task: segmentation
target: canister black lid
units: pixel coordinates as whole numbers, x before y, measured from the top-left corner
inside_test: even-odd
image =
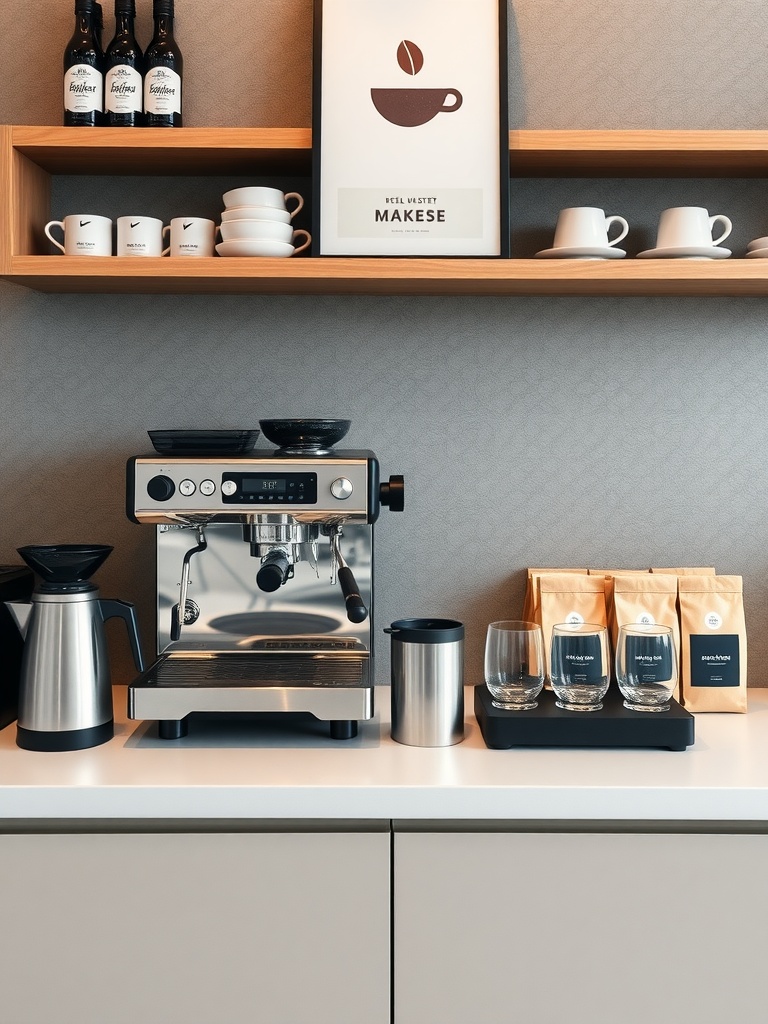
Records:
[[[437,618],[414,618],[395,621],[383,631],[390,634],[403,642],[415,643],[434,644],[454,642],[464,638],[465,630],[463,623],[456,620]]]

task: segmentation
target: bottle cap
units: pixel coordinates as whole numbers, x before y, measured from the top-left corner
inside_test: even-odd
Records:
[[[127,14],[135,17],[136,11],[135,0],[115,0],[115,14]]]
[[[153,0],[153,12],[154,16],[163,15],[170,16],[174,16],[174,0]]]
[[[77,13],[81,12],[92,13],[96,12],[97,8],[96,0],[75,0],[75,12]]]

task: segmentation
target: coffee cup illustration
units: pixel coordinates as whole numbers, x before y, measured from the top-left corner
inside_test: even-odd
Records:
[[[436,89],[432,88],[419,89],[409,88],[371,88],[371,95],[373,103],[382,117],[393,124],[405,127],[413,127],[425,124],[442,112],[456,112],[461,106],[464,99],[458,90],[451,88]]]

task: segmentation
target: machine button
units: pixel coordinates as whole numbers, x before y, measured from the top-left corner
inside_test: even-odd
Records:
[[[237,485],[235,481],[231,480],[224,480],[221,486],[222,493],[227,496],[230,496],[235,494],[237,490]]]
[[[183,479],[179,485],[179,491],[184,496],[190,496],[196,491],[196,485],[191,479]]]
[[[215,493],[216,487],[215,482],[209,479],[205,479],[200,484],[200,491],[202,495],[209,496]]]
[[[172,479],[166,476],[158,475],[150,480],[147,485],[147,492],[150,498],[156,501],[167,501],[172,497],[175,491],[175,485]]]
[[[349,479],[343,477],[335,479],[331,484],[330,488],[332,495],[336,498],[342,500],[349,498],[353,491],[353,485]]]

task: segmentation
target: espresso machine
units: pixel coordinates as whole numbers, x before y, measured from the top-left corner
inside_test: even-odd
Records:
[[[332,446],[348,432],[349,420],[261,420],[261,429],[277,449],[254,449],[256,432],[230,432],[241,437],[221,438],[222,432],[167,432],[172,438],[152,436],[155,454],[131,458],[127,466],[127,515],[133,522],[155,526],[157,660],[128,687],[128,714],[131,719],[157,720],[160,736],[170,740],[187,734],[188,716],[207,713],[304,712],[330,723],[330,736],[339,740],[356,736],[359,721],[373,718],[373,528],[383,504],[395,512],[403,509],[403,477],[380,481],[378,458],[369,450],[337,450]]]

